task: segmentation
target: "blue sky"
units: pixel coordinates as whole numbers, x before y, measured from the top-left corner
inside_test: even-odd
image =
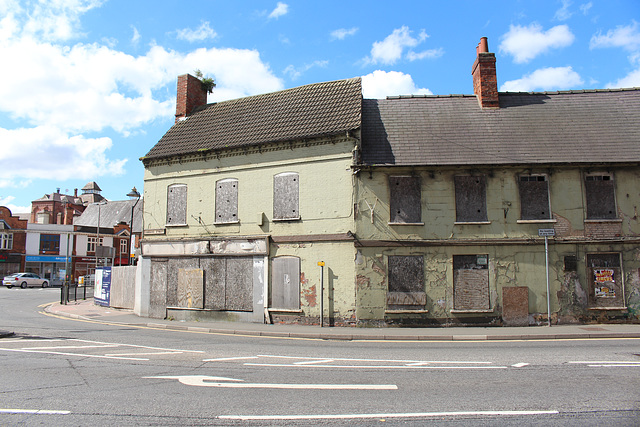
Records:
[[[496,53],[498,82],[500,91],[547,91],[594,88],[640,87],[640,0],[419,1],[327,0],[320,2],[301,0],[267,1],[165,0],[0,0],[0,182],[0,205],[8,206],[14,213],[29,211],[31,201],[60,189],[69,194],[96,180],[109,200],[123,200],[133,185],[142,191],[144,170],[139,160],[174,123],[176,76],[199,69],[218,83],[209,103],[294,87],[310,83],[362,76],[364,97],[373,98],[404,94],[472,94],[471,68],[480,37],[487,36],[490,51]]]

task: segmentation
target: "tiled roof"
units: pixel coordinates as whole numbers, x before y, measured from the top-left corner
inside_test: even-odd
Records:
[[[286,90],[211,104],[182,121],[175,124],[146,155],[143,160],[181,155],[203,151],[238,147],[336,134],[361,128],[361,78],[351,79],[312,84]]]
[[[640,162],[640,88],[619,90],[603,90],[531,93],[500,93],[500,109],[482,110],[474,96],[460,95],[444,96],[413,96],[363,101],[362,162],[367,165],[471,165]]]

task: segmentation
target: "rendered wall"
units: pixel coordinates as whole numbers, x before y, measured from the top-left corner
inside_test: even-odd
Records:
[[[358,176],[356,230],[358,242],[356,261],[357,279],[357,319],[366,322],[384,321],[390,323],[402,321],[430,323],[479,321],[499,323],[502,309],[502,288],[510,286],[526,286],[529,290],[530,323],[539,323],[546,319],[547,301],[544,239],[538,236],[538,229],[555,229],[556,237],[549,238],[550,292],[552,320],[563,323],[613,319],[640,320],[640,248],[640,227],[637,210],[640,205],[640,175],[636,167],[604,169],[614,174],[618,218],[613,221],[585,221],[584,169],[574,168],[535,169],[529,168],[508,168],[492,170],[444,169],[428,170],[379,168],[371,173],[363,170]],[[387,311],[388,269],[387,261],[389,255],[422,255],[424,259],[425,290],[427,294],[426,313],[394,314]],[[491,310],[487,313],[453,313],[453,255],[488,254],[489,285]],[[621,258],[626,310],[590,310],[587,295],[591,281],[586,264],[586,254],[621,253]],[[487,181],[487,213],[489,224],[456,224],[453,176],[471,173],[486,175]],[[419,175],[422,185],[422,225],[390,225],[388,176]],[[553,218],[547,221],[520,221],[520,205],[517,176],[521,174],[542,173],[549,175],[550,201]],[[565,256],[577,259],[577,270],[565,271]],[[593,167],[589,171],[604,170]]]

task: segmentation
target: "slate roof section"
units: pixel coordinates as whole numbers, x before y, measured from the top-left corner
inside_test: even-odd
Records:
[[[470,95],[393,97],[382,100],[363,99],[362,163],[366,165],[482,165],[640,162],[640,88],[628,89],[530,93],[500,93],[500,109],[490,110],[480,108],[475,96]]]
[[[116,225],[122,222],[130,225],[131,219],[131,209],[136,202],[135,198],[134,200],[112,201],[106,201],[98,206],[98,204],[90,204],[79,217],[74,217],[73,225],[81,227],[92,227],[95,229],[98,225],[98,211],[100,215],[100,229],[107,228],[112,228]],[[133,226],[135,233],[141,233],[142,229],[143,211],[142,212],[143,202],[141,198],[135,207],[134,213]]]
[[[360,77],[351,79],[312,84],[291,89],[211,104],[190,116],[186,120],[176,123],[142,159],[147,160],[182,155],[204,151],[239,147],[337,134],[361,128],[361,110],[362,100]]]

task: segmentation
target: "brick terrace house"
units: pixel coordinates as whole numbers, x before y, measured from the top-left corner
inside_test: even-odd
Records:
[[[26,236],[27,220],[20,219],[17,215],[13,215],[10,209],[4,206],[0,206],[0,278],[13,273],[24,271],[24,260]]]

